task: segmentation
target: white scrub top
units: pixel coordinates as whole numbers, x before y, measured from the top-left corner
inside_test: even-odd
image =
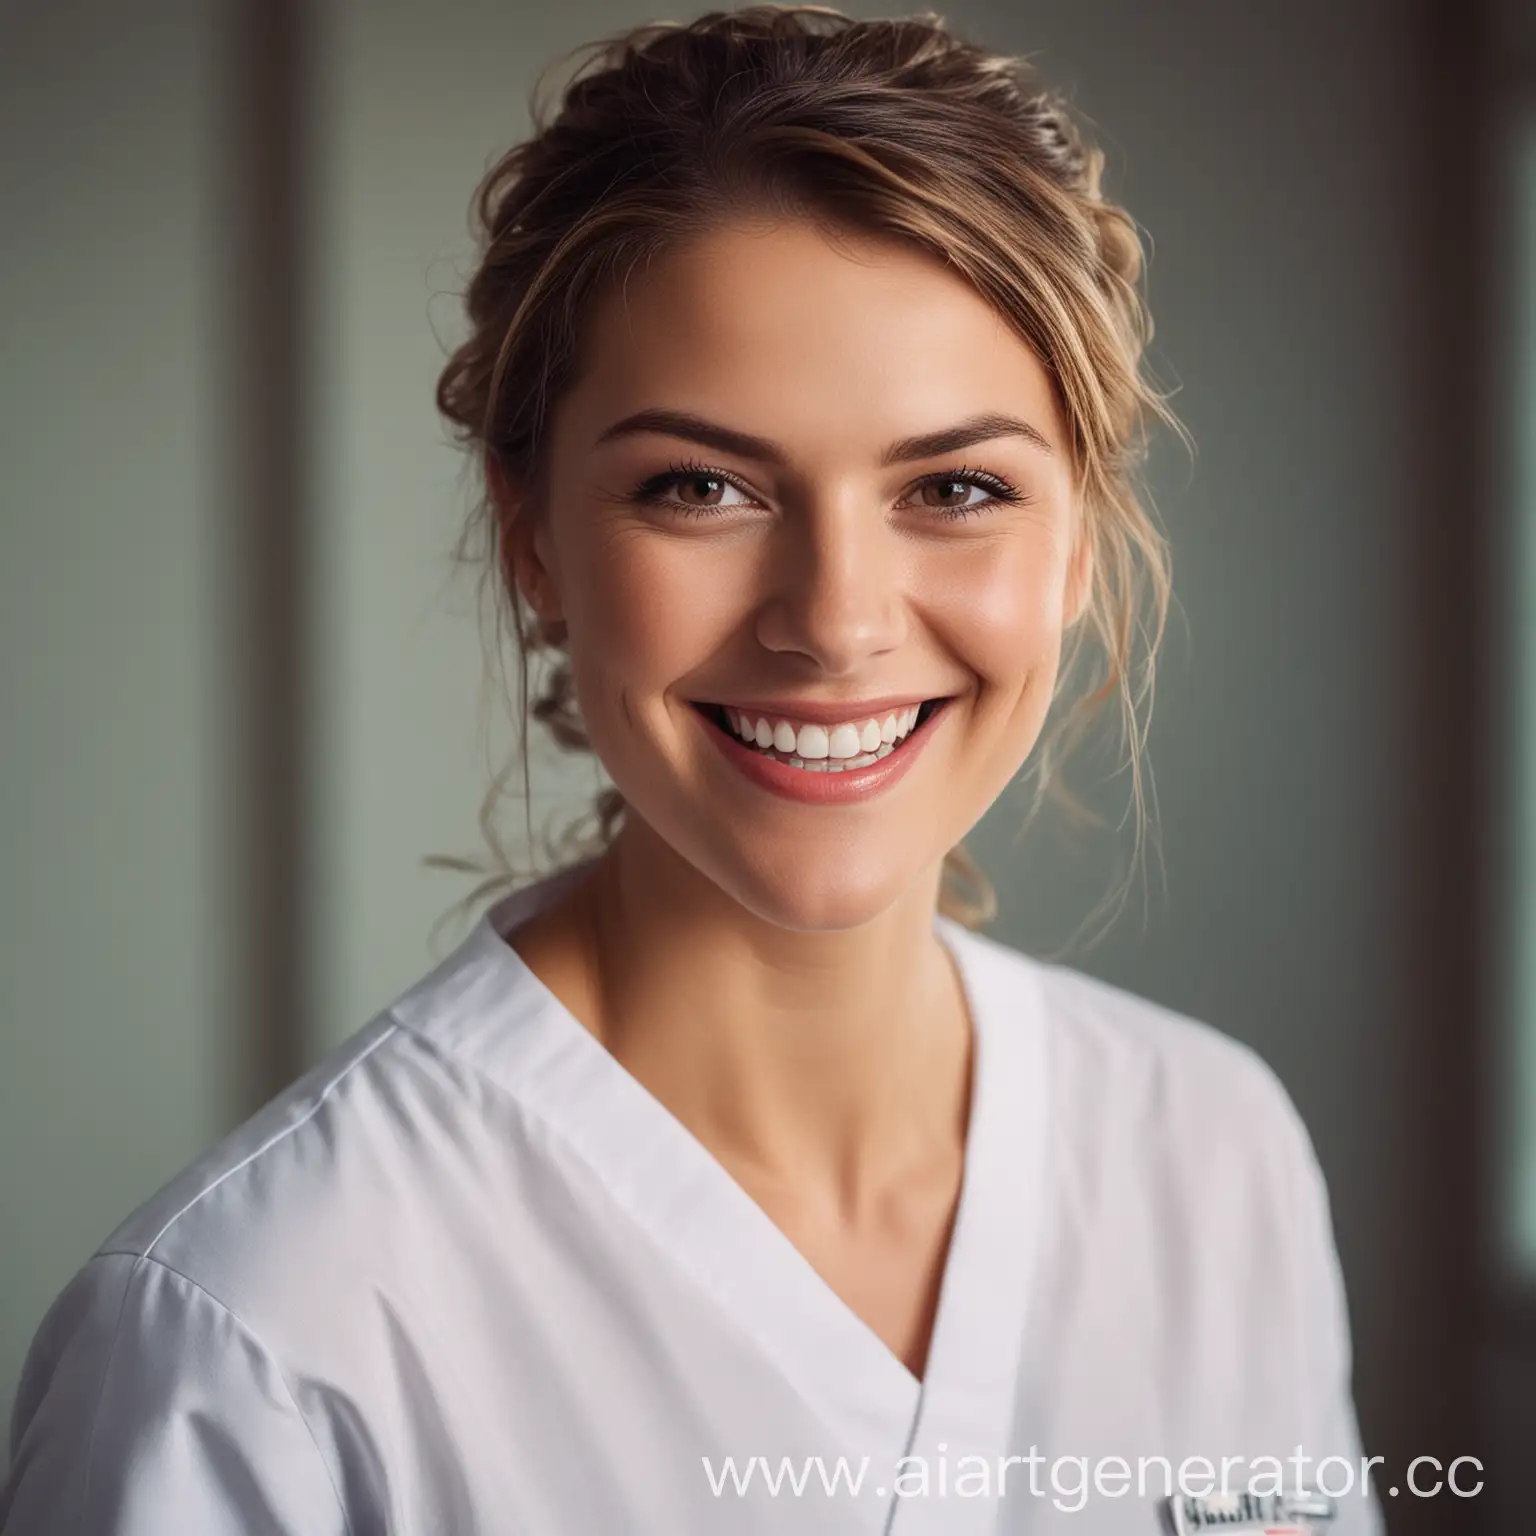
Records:
[[[1170,1472],[1201,1492],[1204,1458],[1236,1488],[1284,1458],[1286,1484],[1332,1455],[1359,1467],[1345,1305],[1322,1180],[1302,1125],[1276,1078],[1247,1048],[1132,994],[935,919],[962,975],[975,1030],[973,1100],[962,1190],[924,1378],[914,1377],[703,1147],[543,986],[502,937],[575,877],[571,869],[498,901],[457,949],[373,1022],[128,1218],[64,1291],[38,1330],[17,1395],[0,1526],[6,1536],[395,1536],[846,1533],[850,1536],[1155,1536]],[[1378,1505],[1356,1494],[1341,1499],[1333,1536],[1376,1536]],[[1343,1462],[1321,1474],[1337,1490]]]

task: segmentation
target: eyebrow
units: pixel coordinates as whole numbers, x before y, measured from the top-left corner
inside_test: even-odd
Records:
[[[788,451],[774,441],[715,423],[690,412],[652,407],[626,416],[605,429],[596,440],[596,446],[633,435],[656,433],[688,440],[735,455],[782,467],[789,463]],[[884,467],[958,451],[975,444],[1012,436],[1022,437],[1049,455],[1055,450],[1040,431],[1022,419],[998,413],[982,413],[935,431],[899,439],[884,449],[879,462]]]

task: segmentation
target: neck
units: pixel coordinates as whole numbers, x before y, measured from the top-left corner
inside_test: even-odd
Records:
[[[970,1032],[959,978],[933,923],[939,868],[871,922],[843,932],[796,932],[771,924],[743,908],[640,823],[630,823],[589,874],[518,947],[535,970],[555,933],[570,963],[553,967],[553,990],[623,1065],[715,1154],[768,1182],[825,1187],[840,1208],[850,1212],[908,1169],[919,1170],[963,1145],[970,1072]]]

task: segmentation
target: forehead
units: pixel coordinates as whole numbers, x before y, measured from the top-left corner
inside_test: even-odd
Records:
[[[597,296],[582,321],[582,371],[569,403],[578,424],[598,427],[630,411],[654,405],[690,408],[808,445],[831,438],[846,443],[926,430],[981,410],[1006,409],[1025,416],[1061,448],[1066,441],[1050,376],[1031,348],[966,280],[923,251],[892,241],[833,239],[805,222],[777,222],[723,227],[670,250]]]

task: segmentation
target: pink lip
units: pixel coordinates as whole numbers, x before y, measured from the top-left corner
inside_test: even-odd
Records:
[[[726,758],[756,784],[787,799],[815,805],[839,805],[862,801],[889,790],[905,776],[931,735],[930,727],[942,716],[947,705],[941,705],[907,736],[899,748],[867,768],[830,772],[798,769],[751,749],[720,727],[711,717],[699,710],[692,711]],[[836,722],[849,717],[835,716]]]

